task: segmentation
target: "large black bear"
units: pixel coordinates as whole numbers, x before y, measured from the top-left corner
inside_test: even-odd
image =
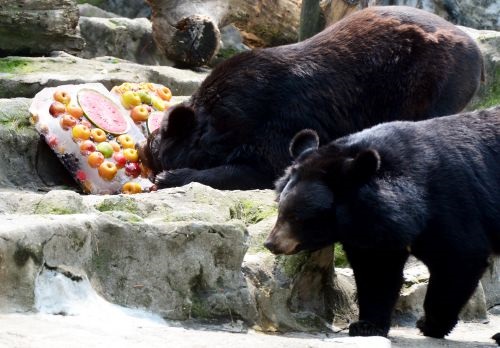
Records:
[[[463,109],[478,88],[482,74],[482,57],[475,42],[461,30],[437,16],[411,7],[390,6],[386,7],[373,7],[357,12],[331,26],[308,40],[295,44],[246,52],[235,56],[216,67],[188,102],[170,109],[159,131],[149,137],[148,144],[140,149],[142,159],[156,173],[163,171],[156,179],[159,188],[183,185],[195,181],[220,189],[272,188],[274,181],[292,161],[287,150],[289,141],[295,133],[305,128],[315,129],[323,143],[384,121],[400,119],[417,120],[456,113]]]
[[[425,316],[416,323],[425,336],[441,338],[450,332],[457,322],[459,312],[473,293],[488,263],[489,255],[500,253],[500,106],[491,109],[416,122],[402,121],[386,123],[339,139],[318,149],[318,137],[313,130],[304,130],[295,136],[289,148],[296,160],[276,184],[279,200],[278,220],[265,243],[266,248],[277,254],[292,254],[304,249],[315,250],[337,242],[342,243],[355,275],[359,308],[359,321],[350,325],[349,335],[387,335],[390,325],[391,314],[402,284],[403,266],[411,253],[429,268],[430,278],[424,304]]]

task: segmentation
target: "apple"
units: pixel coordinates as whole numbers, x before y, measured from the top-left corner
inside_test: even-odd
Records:
[[[80,151],[82,155],[86,156],[91,153],[97,150],[94,142],[90,140],[85,140],[80,143]]]
[[[114,152],[119,152],[121,149],[119,144],[115,141],[110,141],[109,143],[113,148]]]
[[[126,175],[134,178],[139,176],[141,173],[141,169],[138,163],[136,162],[130,162],[125,165],[125,173]]]
[[[90,138],[91,131],[90,130],[88,127],[82,124],[76,124],[72,129],[72,134],[73,138],[81,140],[86,140]]]
[[[147,92],[143,90],[141,90],[136,93],[138,94],[140,98],[142,103],[151,105],[152,99],[151,95]]]
[[[140,104],[142,105],[135,106],[132,110],[130,115],[135,122],[143,122],[148,120],[150,112],[148,106],[144,104]]]
[[[104,142],[107,138],[107,136],[105,132],[102,129],[98,128],[93,128],[91,131],[91,138],[96,142],[101,143],[99,142]]]
[[[113,157],[113,158],[115,161],[118,168],[122,168],[126,165],[127,161],[127,160],[123,153],[121,152],[114,152]]]
[[[123,153],[128,162],[137,162],[139,159],[138,151],[135,149],[129,148],[127,148],[123,150]]]
[[[47,142],[50,147],[55,148],[59,143],[58,139],[55,135],[51,135],[47,137]]]
[[[64,114],[60,120],[60,124],[61,126],[64,130],[67,130],[73,127],[77,124],[77,121],[73,116],[66,114],[65,115]]]
[[[81,170],[78,170],[75,175],[78,180],[83,182],[84,181],[85,181],[87,177],[85,172]]]
[[[62,114],[66,112],[66,107],[63,103],[56,101],[52,103],[49,108],[49,112],[53,117],[57,117]]]
[[[171,97],[172,99],[172,94],[170,89],[168,87],[162,86],[156,90],[158,96],[162,99],[166,101],[170,101]]]
[[[54,94],[53,95],[54,100],[55,100],[66,105],[70,103],[71,97],[66,91],[60,90],[56,90]]]
[[[136,182],[126,182],[122,187],[122,193],[127,194],[135,194],[140,193],[142,192],[142,188],[140,184]]]
[[[139,95],[135,92],[131,91],[127,91],[122,94],[121,98],[121,102],[123,106],[127,109],[131,109],[133,107],[141,104],[141,99]]]
[[[118,170],[115,164],[115,163],[110,162],[108,161],[104,161],[98,168],[98,173],[103,179],[108,180],[112,180],[115,176]]]
[[[96,150],[100,152],[104,155],[105,158],[108,158],[112,156],[114,152],[113,147],[107,142],[101,142],[96,146]]]
[[[95,151],[91,153],[90,153],[87,160],[90,167],[95,168],[99,167],[104,161],[104,156],[101,152]]]
[[[77,119],[80,119],[83,115],[83,111],[79,106],[69,105],[66,108],[68,113]]]
[[[135,147],[135,143],[133,139],[130,135],[126,134],[122,134],[124,135],[120,135],[117,139],[117,141],[121,144],[122,148],[133,148]]]

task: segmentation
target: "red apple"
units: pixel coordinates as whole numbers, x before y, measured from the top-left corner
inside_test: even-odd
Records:
[[[77,124],[77,121],[73,116],[66,114],[65,115],[64,114],[60,120],[60,124],[61,126],[64,130],[67,130],[73,127]]]
[[[123,153],[121,152],[114,152],[113,157],[113,158],[115,161],[118,168],[122,168],[126,165],[127,161],[127,160]]]
[[[80,151],[82,155],[86,156],[91,153],[95,151],[96,151],[96,146],[94,142],[90,140],[85,140],[80,143]]]
[[[49,112],[53,117],[57,117],[62,114],[66,112],[66,108],[64,104],[60,102],[56,101],[52,103],[49,108]]]
[[[125,164],[125,173],[126,175],[134,178],[139,176],[141,173],[141,169],[138,162],[130,162]]]

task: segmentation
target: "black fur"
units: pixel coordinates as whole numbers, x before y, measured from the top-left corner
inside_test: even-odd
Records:
[[[271,188],[273,182],[291,162],[287,147],[294,134],[305,128],[315,129],[322,143],[382,122],[399,119],[416,120],[460,112],[478,88],[482,72],[482,56],[474,41],[456,27],[439,17],[424,11],[409,7],[373,7],[354,13],[315,36],[297,44],[251,51],[234,56],[216,67],[189,101],[170,110],[161,127],[160,141],[149,141],[153,168],[155,172],[165,171],[156,179],[159,188],[186,184],[195,181],[221,189]]]
[[[350,335],[387,335],[390,327],[390,317],[402,284],[403,267],[410,253],[417,257],[430,269],[430,280],[424,304],[425,315],[416,325],[427,336],[442,338],[451,331],[457,322],[459,312],[473,293],[486,267],[490,254],[500,254],[500,106],[491,109],[417,122],[391,122],[339,139],[319,149],[305,149],[277,184],[279,199],[279,213],[276,225],[265,243],[266,247],[276,253],[292,254],[305,249],[317,249],[335,242],[342,243],[354,272],[357,286],[360,322],[350,325]]]

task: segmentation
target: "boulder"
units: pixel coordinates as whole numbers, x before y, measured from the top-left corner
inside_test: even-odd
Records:
[[[500,31],[479,30],[463,27],[459,27],[473,38],[478,44],[484,57],[485,75],[485,79],[476,95],[472,100],[467,108],[469,110],[491,107],[500,104]]]
[[[109,12],[115,13],[123,17],[134,18],[150,17],[151,13],[151,9],[145,0],[99,0],[98,6]]]
[[[485,295],[485,299],[487,308],[490,308],[496,306],[500,308],[500,257],[492,257],[490,264],[488,268],[483,276],[481,280]]]
[[[85,3],[79,3],[78,6],[80,18],[83,17],[90,17],[107,18],[111,18],[120,17],[120,16],[114,13],[106,11],[98,7],[91,4]]]
[[[411,257],[404,269],[404,282],[400,297],[396,304],[394,321],[399,324],[413,324],[419,318],[424,315],[423,305],[429,279],[429,273],[427,267],[422,263]],[[460,319],[466,321],[475,321],[482,322],[487,321],[487,310],[485,296],[485,292],[480,282],[472,297],[467,304],[462,310],[460,315]]]
[[[28,110],[32,100],[24,98],[16,98],[12,99],[0,99],[0,164],[0,189],[11,188],[48,191],[52,187],[59,185],[75,186],[74,182],[52,151],[40,137],[30,122],[30,114]]]
[[[75,2],[71,0],[41,0],[37,1],[21,0],[16,1],[6,0],[0,0],[0,56],[13,55],[44,55],[54,51],[63,50],[74,54],[84,48],[84,41],[78,33],[77,29],[79,13]]]
[[[158,49],[152,37],[152,27],[151,23],[148,19],[144,18],[131,19],[127,18],[109,18],[87,17],[80,17],[79,24],[81,35],[85,39],[86,43],[85,49],[79,54],[80,57],[89,59],[97,57],[110,56],[146,65],[172,65]]]
[[[369,0],[369,5],[402,5],[418,7],[438,15],[453,23],[460,25],[478,29],[493,30],[500,30],[500,3],[496,0],[462,0],[458,1],[442,0],[431,0],[427,1],[411,0]]]
[[[84,59],[61,52],[50,57],[10,57],[0,58],[0,98],[24,97],[31,98],[43,88],[56,86],[64,84],[76,84],[94,82],[100,82],[109,89],[124,82],[137,82],[146,81],[163,84],[169,87],[174,95],[191,95],[199,86],[207,74],[203,72],[195,72],[188,70],[182,70],[167,66],[145,66],[111,57],[102,57],[94,59]]]

